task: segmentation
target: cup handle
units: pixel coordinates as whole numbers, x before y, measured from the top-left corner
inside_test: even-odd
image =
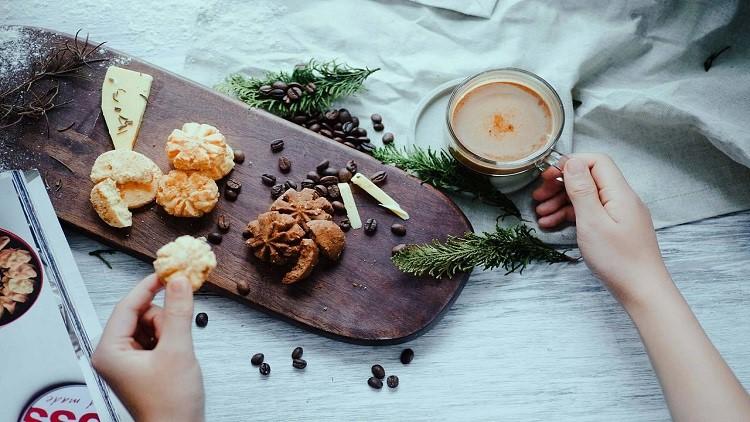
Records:
[[[549,168],[554,167],[562,172],[565,164],[569,157],[566,155],[559,152],[554,149],[552,149],[548,155],[537,162],[536,165],[540,172],[543,172]],[[556,180],[563,183],[563,178],[564,177],[560,176],[555,179]]]

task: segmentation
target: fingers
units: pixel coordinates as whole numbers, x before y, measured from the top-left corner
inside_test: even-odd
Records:
[[[549,199],[537,205],[536,210],[537,215],[541,217],[549,215],[557,211],[563,207],[569,204],[569,200],[565,191],[563,191]]]
[[[538,219],[538,224],[540,228],[545,229],[552,229],[566,222],[575,222],[575,211],[571,205],[568,205],[560,209],[559,209],[551,214],[542,217]]]
[[[153,331],[154,336],[158,339],[161,335],[161,330],[164,316],[163,315],[164,311],[160,306],[156,305],[152,305],[141,317],[139,323],[142,326],[146,326],[150,327]]]
[[[128,338],[133,336],[136,330],[140,315],[147,309],[153,299],[155,294],[161,289],[161,284],[155,275],[150,275],[137,284],[115,307],[103,332],[101,342],[106,344],[120,338]]]
[[[606,218],[607,215],[599,196],[599,189],[591,173],[590,166],[587,161],[576,156],[572,156],[566,163],[564,170],[564,183],[566,191],[575,211],[578,223],[582,221],[593,222]]]
[[[571,158],[579,158],[585,161],[590,169],[590,172],[599,190],[617,194],[628,192],[632,192],[631,188],[615,163],[609,156],[602,154],[588,154],[584,153],[571,155]],[[608,202],[612,198],[601,198],[604,203]]]
[[[539,202],[545,201],[564,190],[563,184],[556,179],[561,176],[561,172],[557,168],[551,167],[541,174],[542,184],[532,192],[532,198]]]
[[[185,278],[180,278],[169,281],[166,290],[164,310],[163,315],[163,321],[161,325],[161,334],[157,348],[178,351],[192,350],[191,322],[193,311],[193,295],[192,288],[189,282]]]

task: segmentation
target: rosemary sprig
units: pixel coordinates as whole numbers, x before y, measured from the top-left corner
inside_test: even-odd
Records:
[[[216,87],[218,90],[236,97],[250,106],[268,111],[282,117],[288,117],[298,113],[305,113],[310,114],[328,109],[335,100],[351,95],[361,90],[364,80],[379,69],[356,68],[333,61],[327,62],[319,62],[311,59],[308,63],[297,65],[291,73],[282,71],[278,72],[269,72],[262,78],[247,77],[241,74],[230,75],[224,82]],[[299,100],[286,105],[281,99],[271,97],[260,92],[261,86],[270,85],[277,81],[288,83],[294,82],[305,85],[310,83],[314,84],[314,91],[301,96]]]
[[[411,172],[424,182],[448,193],[466,193],[474,196],[483,202],[500,208],[506,216],[520,217],[520,212],[513,202],[505,195],[496,189],[487,178],[479,174],[466,170],[445,150],[424,149],[417,146],[400,150],[390,144],[389,146],[378,148],[373,151],[373,157],[386,164],[391,164],[403,170]]]
[[[533,234],[534,229],[522,224],[507,228],[497,225],[494,232],[482,233],[466,233],[463,237],[449,236],[445,242],[434,241],[430,243],[409,246],[393,256],[392,260],[396,267],[403,272],[420,276],[428,275],[436,278],[453,276],[459,272],[469,271],[478,265],[485,269],[502,268],[506,271],[506,275],[516,271],[522,272],[529,263],[533,261],[553,263],[557,262],[576,261],[577,259],[569,256],[544,243]]]

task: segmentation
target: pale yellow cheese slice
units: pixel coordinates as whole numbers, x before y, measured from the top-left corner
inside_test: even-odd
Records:
[[[350,186],[346,183],[339,183],[338,185],[340,193],[342,199],[347,213],[347,217],[349,218],[351,227],[354,229],[358,229],[362,227],[362,222],[351,191]]]
[[[153,77],[150,75],[113,66],[109,66],[102,85],[102,96],[101,105],[103,114],[115,149],[120,150],[132,150],[139,131],[147,104]]]
[[[401,206],[386,193],[366,177],[359,173],[357,173],[350,180],[364,190],[374,198],[381,203],[380,205],[389,210],[404,220],[409,220],[409,214],[401,208]]]

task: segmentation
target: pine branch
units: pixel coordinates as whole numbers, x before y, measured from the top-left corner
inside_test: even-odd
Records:
[[[508,228],[504,228],[497,225],[495,232],[478,234],[468,233],[461,237],[449,236],[445,242],[434,241],[430,243],[418,245],[411,245],[394,255],[392,260],[396,267],[403,272],[419,276],[429,275],[436,278],[453,276],[459,272],[471,271],[474,267],[479,266],[486,270],[502,267],[506,271],[506,275],[516,271],[522,272],[528,264],[535,261],[552,263],[578,260],[549,246],[533,235],[534,230],[525,225],[518,225]]]
[[[391,164],[403,170],[411,172],[424,182],[448,193],[468,193],[483,202],[500,208],[506,216],[520,217],[520,212],[513,202],[505,195],[497,190],[485,176],[466,170],[445,150],[426,150],[417,146],[400,150],[390,144],[389,146],[378,148],[373,152],[373,157],[386,164]]]
[[[328,109],[335,100],[351,95],[360,91],[366,78],[380,69],[356,68],[334,62],[318,62],[311,59],[308,63],[296,66],[291,74],[283,71],[277,72],[269,72],[262,78],[249,77],[239,74],[230,75],[223,83],[217,86],[218,90],[236,97],[250,106],[268,111],[282,117],[287,117],[300,113],[310,114]],[[260,89],[265,86],[270,86],[278,80],[287,84],[296,83],[311,88],[303,92],[298,101],[287,104],[280,98],[271,96]]]

